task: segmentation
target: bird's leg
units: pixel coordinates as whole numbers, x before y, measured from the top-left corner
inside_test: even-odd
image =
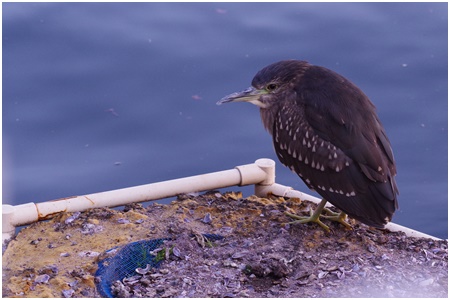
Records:
[[[299,223],[303,224],[305,223],[312,222],[316,223],[326,230],[326,231],[330,231],[329,227],[320,220],[320,217],[323,210],[327,215],[323,215],[321,216],[329,220],[338,222],[347,228],[351,230],[351,226],[345,221],[347,215],[343,212],[339,213],[336,213],[324,207],[327,202],[326,198],[322,200],[314,211],[310,210],[310,217],[300,216],[285,212],[286,215],[291,217],[297,219],[297,221],[290,222],[290,224],[294,224]]]

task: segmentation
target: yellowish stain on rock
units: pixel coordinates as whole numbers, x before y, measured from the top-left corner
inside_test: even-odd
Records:
[[[70,283],[77,279],[78,286],[82,286],[86,293],[90,295],[96,295],[95,290],[94,276],[97,266],[96,262],[98,255],[106,250],[135,241],[145,239],[160,238],[171,223],[187,224],[194,232],[201,232],[206,225],[199,221],[209,212],[211,219],[209,226],[216,228],[228,226],[245,233],[250,234],[254,225],[254,219],[262,214],[262,210],[251,204],[253,202],[264,205],[277,205],[284,201],[279,199],[274,201],[255,197],[248,198],[249,204],[239,206],[238,201],[242,197],[242,193],[229,193],[221,195],[221,200],[231,201],[236,204],[235,210],[228,211],[213,203],[215,196],[210,197],[212,202],[210,206],[200,205],[193,199],[188,198],[181,201],[175,201],[168,205],[154,204],[152,208],[161,212],[152,215],[151,220],[145,213],[145,209],[132,209],[124,212],[106,208],[90,210],[82,213],[72,221],[74,213],[63,213],[47,221],[37,222],[21,230],[14,240],[10,242],[2,258],[4,276],[3,281],[3,292],[10,297],[62,297],[62,291],[70,289]],[[45,283],[35,283],[36,277],[41,274],[48,274],[51,278]],[[77,288],[74,297],[84,297],[78,292],[83,289]]]
[[[101,209],[108,212],[114,216],[106,220],[94,217],[82,218],[83,214],[77,219],[62,229],[56,229],[74,214],[65,213],[51,220],[43,222],[37,222],[21,230],[15,239],[10,242],[2,258],[3,270],[8,276],[3,282],[11,292],[12,296],[41,297],[62,297],[61,291],[70,288],[68,284],[73,281],[75,277],[88,288],[95,289],[93,272],[97,269],[94,260],[98,254],[110,248],[136,240],[148,238],[148,233],[137,224],[131,223],[140,219],[148,219],[148,217],[140,213],[132,211],[124,213],[108,209]],[[41,273],[48,273],[50,277],[48,283],[35,283],[36,276]],[[119,218],[128,219],[130,223],[122,224],[116,223]],[[44,270],[50,266],[55,266],[55,272]]]

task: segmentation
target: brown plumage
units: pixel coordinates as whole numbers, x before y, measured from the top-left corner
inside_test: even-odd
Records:
[[[376,114],[375,106],[359,88],[342,76],[326,68],[312,65],[304,61],[288,60],[271,64],[257,73],[252,82],[252,87],[242,92],[232,94],[222,99],[218,104],[236,101],[250,102],[260,107],[261,118],[265,127],[272,136],[276,153],[280,161],[301,177],[308,187],[316,191],[325,199],[350,216],[370,226],[383,227],[392,217],[398,206],[397,201],[398,190],[395,182],[396,168],[392,150],[384,129]]]

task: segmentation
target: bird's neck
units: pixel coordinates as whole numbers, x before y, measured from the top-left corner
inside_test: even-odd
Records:
[[[278,111],[278,109],[273,109],[273,107],[265,108],[260,107],[260,114],[262,122],[266,130],[271,134],[272,134],[273,125],[274,123],[275,117]]]

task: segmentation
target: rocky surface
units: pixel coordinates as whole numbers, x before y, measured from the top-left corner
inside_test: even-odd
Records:
[[[408,238],[404,234],[373,229],[352,220],[353,230],[347,230],[340,225],[325,221],[332,231],[326,232],[315,224],[288,224],[290,220],[283,212],[305,214],[313,204],[298,199],[243,197],[238,193],[221,194],[213,192],[203,195],[182,195],[169,205],[152,204],[145,208],[139,204],[128,206],[122,211],[107,209],[95,209],[81,213],[62,214],[48,222],[39,222],[23,229],[9,245],[3,255],[3,297],[99,297],[95,284],[95,273],[98,261],[108,249],[138,240],[171,237],[160,247],[167,252],[159,269],[143,268],[134,275],[111,284],[113,293],[119,297],[448,297],[448,265],[447,242],[428,239]],[[203,233],[220,234],[226,238],[211,242],[202,237]]]

